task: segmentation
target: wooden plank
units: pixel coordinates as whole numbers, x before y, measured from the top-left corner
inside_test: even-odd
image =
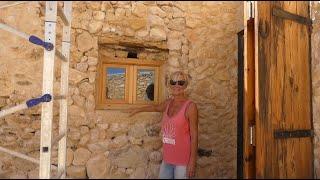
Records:
[[[71,18],[67,18],[67,17],[66,13],[68,13],[68,12],[64,12],[64,11],[59,5],[57,9],[57,14],[62,20],[65,26],[69,26],[69,23]]]
[[[0,9],[3,8],[5,8],[17,5],[28,2],[30,1],[1,1],[0,4]]]
[[[244,101],[243,120],[243,145],[244,149],[243,154],[244,152],[243,159],[243,178],[255,178],[255,147],[250,144],[250,126],[255,125],[255,83],[255,76],[254,71],[255,73],[254,50],[254,43],[255,45],[254,38],[254,19],[250,17],[253,10],[249,7],[246,6],[248,5],[245,1],[244,6],[245,10],[244,27],[245,27],[244,32],[244,89],[243,94]],[[246,11],[246,9],[251,9],[250,11]],[[246,12],[250,13],[248,15]]]
[[[63,12],[67,21],[68,21],[68,24],[65,23],[63,27],[62,44],[62,54],[66,59],[66,61],[62,62],[61,63],[61,81],[60,96],[65,96],[66,98],[68,94],[69,76],[69,71],[70,53],[70,49],[71,31],[72,9],[72,1],[64,1],[64,7]],[[60,116],[59,123],[59,134],[66,135],[59,141],[58,148],[58,174],[61,174],[61,178],[65,178],[66,177],[66,173],[67,147],[67,135],[68,127],[67,129],[68,121],[68,103],[67,98],[65,99],[61,99],[60,102],[60,108],[59,112]]]
[[[266,83],[269,81],[265,67],[267,66],[266,55],[271,55],[267,52],[270,48],[270,44],[262,41],[262,38],[266,36],[266,25],[269,20],[270,23],[270,14],[269,10],[270,3],[266,2],[255,2],[255,64],[255,101],[256,117],[255,115],[256,123],[256,178],[266,178],[266,169],[265,164],[272,158],[267,158],[267,151],[273,147],[267,147],[266,143],[268,138],[267,129],[271,127],[269,122],[265,120],[267,112],[266,104],[268,103],[268,97],[266,97],[268,91],[268,87],[264,87],[264,83]]]
[[[36,164],[39,164],[39,160],[38,160],[34,158],[18,152],[13,151],[3,147],[0,147],[0,151],[11,155],[25,160],[32,162]],[[56,170],[58,168],[54,165],[51,165],[52,169]]]
[[[46,103],[42,104],[41,125],[40,156],[39,178],[44,179],[49,179],[51,170],[51,142],[52,130],[53,108],[53,101]],[[44,50],[43,75],[43,87],[42,94],[53,94],[53,87],[54,65],[55,51],[50,51]],[[46,4],[45,30],[45,42],[49,42],[55,45],[56,36],[56,28],[57,6],[57,2],[47,1]]]

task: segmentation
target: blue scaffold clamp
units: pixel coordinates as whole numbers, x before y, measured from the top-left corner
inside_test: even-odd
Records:
[[[54,47],[52,43],[48,42],[45,42],[41,39],[33,35],[32,34],[29,38],[29,42],[30,42],[37,45],[41,46],[47,50],[49,51],[53,50]]]
[[[43,102],[50,102],[52,100],[52,96],[49,94],[44,94],[42,97],[31,99],[26,102],[28,108],[30,108],[39,104]]]

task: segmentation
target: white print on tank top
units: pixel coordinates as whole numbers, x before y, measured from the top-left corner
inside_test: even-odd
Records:
[[[168,121],[166,122],[165,122],[163,130],[163,143],[174,145],[175,145],[175,127],[173,122],[172,121]]]

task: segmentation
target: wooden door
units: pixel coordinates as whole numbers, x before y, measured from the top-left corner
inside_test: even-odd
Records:
[[[244,3],[244,73],[244,89],[242,93],[243,95],[243,101],[244,105],[243,114],[243,172],[243,178],[255,178],[255,146],[254,139],[253,135],[255,127],[255,41],[254,13],[253,4],[248,1]]]
[[[313,174],[312,115],[311,91],[310,42],[310,32],[311,21],[309,17],[309,1],[255,1],[255,12],[254,16],[255,20],[255,97],[256,150],[255,154],[256,178],[313,178]]]

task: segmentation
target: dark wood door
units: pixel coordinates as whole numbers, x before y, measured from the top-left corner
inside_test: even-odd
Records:
[[[256,85],[255,89],[256,139],[256,178],[313,178],[312,115],[311,93],[310,40],[310,30],[311,22],[309,16],[309,1],[255,1],[255,8],[255,44],[255,64],[256,68],[255,79]]]

